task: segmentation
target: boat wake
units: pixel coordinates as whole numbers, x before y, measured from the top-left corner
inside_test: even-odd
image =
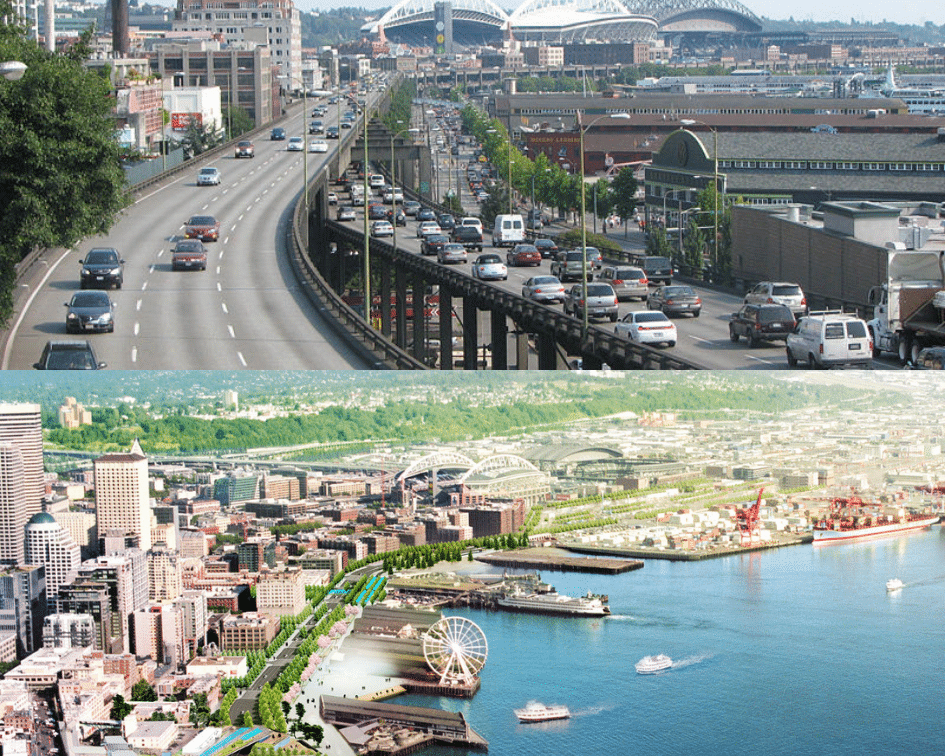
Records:
[[[591,706],[578,711],[572,712],[572,718],[597,715],[607,711],[613,710],[615,708],[615,704],[609,704],[607,705],[603,705]]]
[[[703,654],[686,657],[679,660],[673,660],[672,669],[678,669],[697,664],[709,659],[712,658],[713,654]]]
[[[945,581],[945,575],[938,575],[940,576],[931,577],[910,582],[903,582],[903,588],[908,587],[935,584]]]

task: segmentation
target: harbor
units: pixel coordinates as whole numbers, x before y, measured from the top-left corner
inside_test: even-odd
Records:
[[[529,569],[578,572],[613,575],[643,568],[644,563],[636,560],[577,557],[550,548],[531,548],[508,552],[493,552],[476,555],[477,561],[501,567],[519,569]]]

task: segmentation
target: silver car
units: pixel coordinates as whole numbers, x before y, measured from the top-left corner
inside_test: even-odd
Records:
[[[641,301],[646,299],[648,294],[648,281],[645,273],[641,268],[628,266],[611,266],[602,268],[597,277],[598,282],[607,283],[613,287],[619,301],[637,299]]]
[[[461,244],[449,243],[442,246],[437,254],[438,262],[443,264],[454,263],[463,263],[467,262],[467,255],[465,247]]]
[[[522,286],[522,296],[533,301],[548,303],[562,303],[566,297],[564,286],[557,277],[548,275],[530,277]]]

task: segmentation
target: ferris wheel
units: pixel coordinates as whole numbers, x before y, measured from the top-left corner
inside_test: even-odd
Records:
[[[440,684],[470,684],[485,664],[488,652],[487,642],[484,634],[480,627],[470,620],[457,616],[449,616],[440,620],[430,627],[423,640],[423,649],[426,660],[431,669],[440,676]]]

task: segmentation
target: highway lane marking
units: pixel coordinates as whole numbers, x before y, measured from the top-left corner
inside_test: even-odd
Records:
[[[163,255],[164,249],[162,248],[158,250],[157,257],[159,258]]]
[[[51,265],[48,265],[46,272],[36,288],[29,297],[11,329],[4,351],[2,369],[8,369],[8,365],[10,350],[15,340],[18,329],[35,298],[43,288],[55,269],[75,248],[71,248],[64,251],[62,255]]]
[[[781,364],[770,360],[762,358],[752,355],[745,355],[746,359],[753,360],[766,364]]]
[[[228,310],[227,306],[225,302],[222,302],[221,305],[224,314],[228,314]]]
[[[230,236],[226,236],[228,237],[225,237],[223,242],[224,246],[228,241]],[[221,259],[222,258],[224,251],[222,248],[219,255]],[[235,226],[234,225],[234,229],[230,229],[235,231]]]
[[[245,214],[246,213],[244,213],[239,216],[238,217],[238,221],[241,221],[243,218]],[[249,209],[248,207],[247,210]],[[234,226],[235,228],[235,223]]]
[[[144,291],[146,290],[148,283],[146,280],[142,285],[141,290]]]
[[[714,340],[706,339],[696,336],[690,334],[689,337],[690,339],[704,343],[714,343]]]
[[[222,286],[220,282],[218,281],[216,284],[216,285],[218,292],[222,292]]]
[[[138,299],[136,303],[136,311],[140,311],[143,299]]]
[[[228,191],[228,189],[227,189],[222,192],[222,195],[225,195]]]
[[[133,347],[131,353],[131,360],[133,363],[136,362],[137,354],[137,347]]]
[[[243,356],[241,352],[238,351],[237,354],[238,357],[243,366],[246,367],[247,363]]]
[[[243,212],[249,212],[252,208],[252,204],[251,204],[247,206],[245,211]]]
[[[209,206],[209,202],[202,207],[202,210],[206,210]]]
[[[232,325],[228,325],[227,327],[231,337],[235,339],[235,331]]]
[[[219,266],[216,266],[216,274],[219,275],[221,271],[221,266],[217,265]]]
[[[139,322],[135,322],[134,326],[133,331],[134,336],[138,336],[140,328],[140,324]]]
[[[153,264],[149,266],[149,273],[153,273],[155,269],[155,265]]]

